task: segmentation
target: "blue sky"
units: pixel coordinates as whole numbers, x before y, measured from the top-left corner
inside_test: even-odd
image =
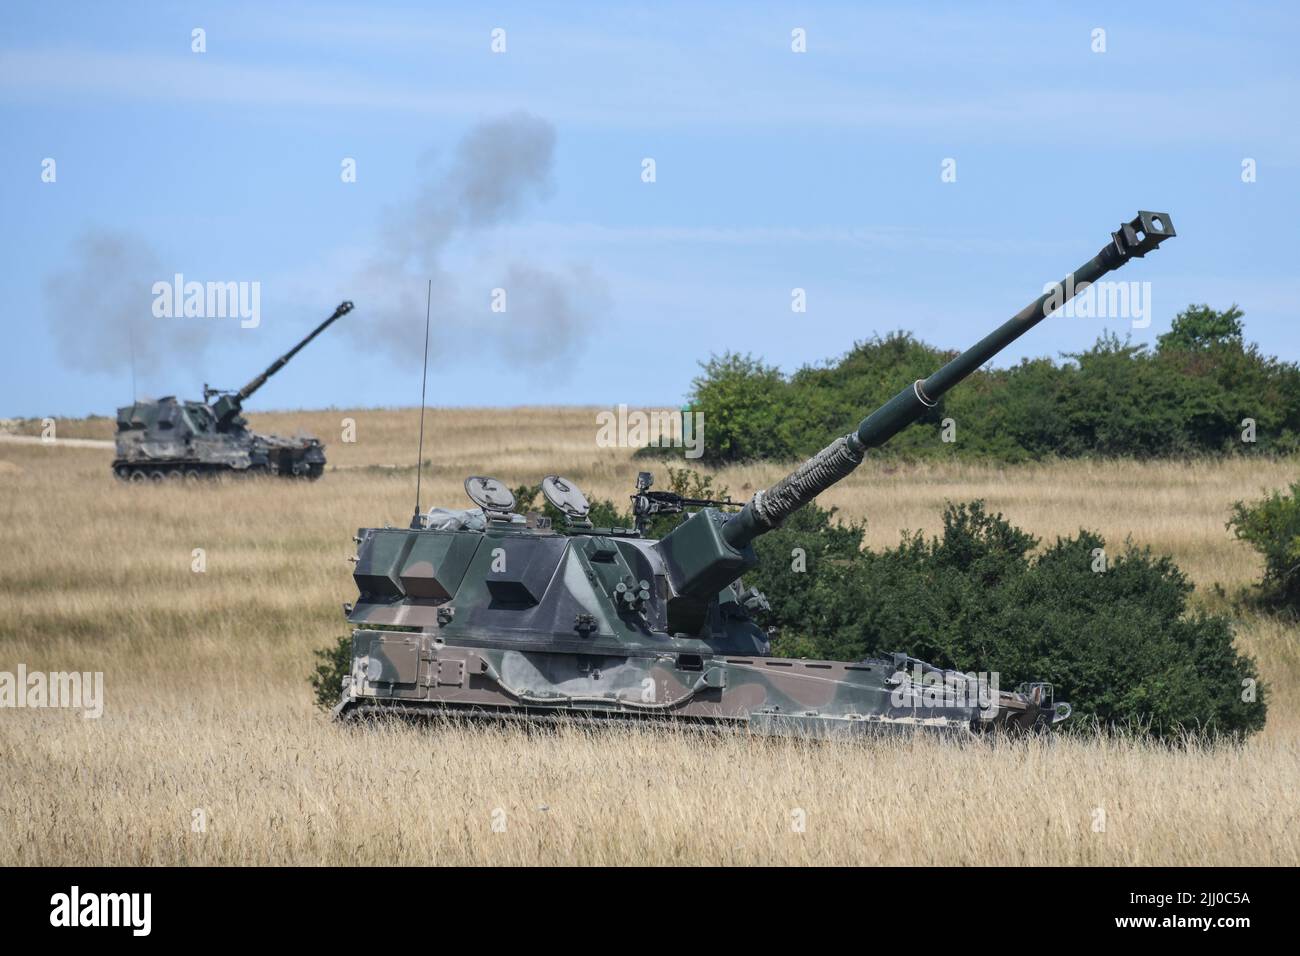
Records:
[[[1296,361],[1300,147],[1296,7],[1288,5],[1089,4],[955,5],[516,5],[165,3],[99,4],[7,3],[0,11],[0,209],[0,271],[5,335],[0,416],[105,413],[130,397],[130,365],[107,305],[147,261],[146,278],[260,282],[262,323],[253,330],[223,319],[164,320],[139,309],[138,392],[196,394],[202,382],[237,388],[348,297],[358,308],[293,362],[252,401],[254,409],[416,404],[426,275],[420,257],[389,263],[391,224],[422,213],[422,196],[476,128],[521,113],[553,130],[546,180],[497,220],[452,234],[429,258],[455,296],[437,298],[429,396],[435,405],[678,404],[709,353],[747,350],[787,370],[832,358],[869,335],[901,328],[947,348],[967,345],[1099,248],[1112,228],[1141,208],[1171,212],[1180,236],[1115,278],[1152,282],[1152,324],[1140,330],[1121,320],[1055,317],[1021,340],[1005,360],[1083,349],[1106,329],[1150,343],[1190,301],[1245,309],[1247,334],[1267,351]],[[488,302],[514,264],[564,282],[568,319],[561,330],[530,312],[493,314]],[[102,292],[70,284],[84,237],[111,237],[136,253]],[[383,287],[358,279],[365,263],[389,266]],[[807,289],[808,312],[790,312],[794,287]],[[806,30],[808,53],[791,52],[791,29]],[[956,159],[957,182],[940,182],[943,159]],[[356,159],[357,182],[341,182],[343,158]],[[1257,182],[1242,183],[1242,159],[1255,159]],[[506,53],[491,52],[492,29],[505,29]],[[193,28],[206,31],[206,53],[191,52]],[[656,182],[641,182],[643,158],[656,160]],[[57,181],[41,182],[43,159],[56,160]],[[1106,52],[1093,52],[1093,29],[1105,29]]]

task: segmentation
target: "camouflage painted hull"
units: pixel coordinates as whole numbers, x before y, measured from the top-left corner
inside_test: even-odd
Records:
[[[626,529],[589,529],[558,535],[549,526],[504,518],[457,530],[360,528],[355,570],[358,600],[344,607],[353,626],[351,665],[335,715],[341,718],[387,712],[404,714],[652,719],[736,725],[764,734],[854,735],[883,730],[926,730],[966,734],[997,728],[1035,730],[1069,715],[1053,704],[1050,684],[1035,684],[1004,693],[996,681],[934,668],[903,655],[851,663],[771,657],[768,635],[750,616],[759,601],[734,577],[701,599],[678,592],[664,544]]]
[[[995,730],[1035,731],[1065,717],[1037,687],[1008,692],[992,689],[981,697],[963,674],[930,670],[948,676],[952,687],[971,686],[971,693],[946,694],[899,671],[900,658],[852,663],[754,656],[677,654],[618,656],[562,653],[448,644],[432,634],[361,630],[353,634],[353,669],[333,715],[344,720],[385,714],[513,719],[566,718],[596,721],[660,720],[735,726],[763,735],[834,738],[917,731],[963,736]]]
[[[315,438],[283,438],[278,436],[254,434],[242,440],[220,437],[214,440],[166,443],[117,439],[118,456],[112,464],[113,474],[121,480],[138,481],[209,477],[224,475],[257,475],[317,479],[323,474],[326,462],[323,445]]]

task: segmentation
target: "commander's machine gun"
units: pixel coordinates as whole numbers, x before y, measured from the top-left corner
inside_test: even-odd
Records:
[[[652,491],[653,477],[650,472],[643,471],[638,474],[636,482],[636,493],[631,496],[636,533],[644,537],[652,519],[661,515],[680,514],[689,508],[740,508],[741,504],[728,498],[719,500],[687,497],[672,491]]]

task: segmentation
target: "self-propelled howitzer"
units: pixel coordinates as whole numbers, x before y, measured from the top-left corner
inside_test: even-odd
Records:
[[[345,301],[322,323],[240,390],[231,393],[204,386],[202,401],[187,401],[168,396],[156,400],[138,401],[117,410],[116,455],[112,469],[118,478],[135,482],[175,480],[227,474],[258,474],[315,479],[322,475],[325,466],[324,445],[314,436],[283,437],[252,432],[242,414],[243,402],[324,329],[354,308],[350,301]]]
[[[1088,284],[1175,235],[1167,215],[1143,212],[1116,232],[1102,252],[984,339],[930,376],[907,387],[858,426],[733,513],[726,505],[651,491],[649,475],[642,475],[633,498],[636,528],[592,528],[587,501],[573,483],[553,474],[541,483],[546,500],[566,518],[561,529],[536,514],[517,515],[513,496],[499,481],[475,475],[464,484],[476,508],[464,511],[432,510],[410,529],[360,529],[354,577],[360,596],[344,607],[353,626],[351,668],[334,713],[341,718],[387,712],[541,718],[625,719],[658,718],[741,726],[756,732],[836,736],[874,731],[926,729],[965,733],[996,728],[1035,730],[1065,719],[1071,710],[1045,681],[1003,689],[998,674],[963,674],[930,666],[905,655],[851,662],[772,658],[768,635],[753,619],[767,607],[763,596],[740,580],[757,562],[753,541],[856,468],[866,453],[930,410],[946,392]],[[647,518],[677,511],[688,515],[660,541],[643,537]]]

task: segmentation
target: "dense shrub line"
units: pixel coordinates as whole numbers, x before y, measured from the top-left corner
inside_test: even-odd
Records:
[[[908,457],[973,457],[1017,461],[1053,456],[1128,456],[1140,458],[1255,451],[1284,454],[1300,448],[1300,366],[1261,354],[1256,345],[1244,343],[1240,309],[1216,311],[1202,304],[1182,311],[1152,350],[1105,334],[1087,351],[1067,355],[1061,363],[1046,358],[1026,360],[1008,369],[982,369],[948,395],[926,417],[894,438],[878,453]],[[927,376],[957,353],[934,348],[903,332],[861,342],[836,362],[802,368],[789,377],[752,356],[730,353],[710,359],[694,382],[689,408],[705,414],[704,461],[712,463],[808,457],[913,381]],[[942,424],[948,418],[953,424],[945,442]]]

